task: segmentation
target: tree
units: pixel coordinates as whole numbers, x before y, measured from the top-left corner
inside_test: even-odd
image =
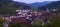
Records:
[[[14,14],[16,9],[12,6],[14,6],[12,2],[10,1],[12,0],[2,0],[4,1],[1,0],[0,5],[0,14]]]
[[[0,27],[3,27],[3,18],[0,14]]]

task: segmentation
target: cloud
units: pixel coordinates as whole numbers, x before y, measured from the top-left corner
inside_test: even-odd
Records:
[[[12,0],[15,1],[27,3],[29,4],[30,3],[38,2],[49,1],[59,1],[57,0]]]

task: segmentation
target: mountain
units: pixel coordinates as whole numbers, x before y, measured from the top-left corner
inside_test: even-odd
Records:
[[[17,2],[10,0],[0,0],[0,14],[5,14],[3,15],[7,14],[5,15],[13,14],[17,13],[14,11],[17,9],[30,9],[30,6],[27,6],[27,4],[22,2]]]
[[[14,3],[15,7],[25,9],[30,9],[30,5],[29,7],[28,4],[21,2],[14,2],[15,4]]]
[[[59,9],[53,13],[59,13],[60,11],[60,1],[56,1],[48,5],[47,6],[51,12],[51,9]]]
[[[46,6],[49,8],[60,8],[60,1],[56,1],[54,2],[53,2]]]
[[[50,1],[47,1],[43,2],[36,2],[28,5],[35,8],[36,8],[40,6],[40,7],[48,4],[52,2]]]
[[[49,8],[49,10],[54,9],[60,9],[60,1],[53,1],[53,2],[48,4],[41,7],[42,6],[38,7],[38,10],[47,10],[45,9]]]

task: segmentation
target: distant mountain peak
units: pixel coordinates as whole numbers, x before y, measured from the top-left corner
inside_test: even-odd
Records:
[[[52,2],[53,1],[46,1],[44,2],[37,2],[29,4],[29,6],[36,8],[42,6],[46,5]]]

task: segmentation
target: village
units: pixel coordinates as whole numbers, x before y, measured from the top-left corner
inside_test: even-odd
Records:
[[[53,1],[47,0],[49,1],[41,0],[20,0],[22,1],[18,0],[0,0],[0,27],[60,27],[60,1],[56,0],[58,1]],[[34,1],[35,1],[35,2],[34,3]],[[41,3],[41,1],[42,1],[42,2]]]
[[[47,8],[46,11],[36,12],[38,11],[32,12],[31,10],[25,9],[27,10],[16,10],[16,14],[12,16],[5,16],[4,19],[7,20],[6,24],[5,25],[6,27],[9,27],[7,26],[6,26],[6,25],[7,24],[8,25],[12,24],[14,22],[20,23],[24,25],[30,26],[34,23],[36,23],[33,21],[40,21],[38,22],[42,25],[47,24],[52,22],[49,21],[49,17],[50,15],[54,16],[55,14],[50,12]],[[57,11],[55,9],[52,11]],[[37,22],[37,24],[38,24],[38,23]]]

